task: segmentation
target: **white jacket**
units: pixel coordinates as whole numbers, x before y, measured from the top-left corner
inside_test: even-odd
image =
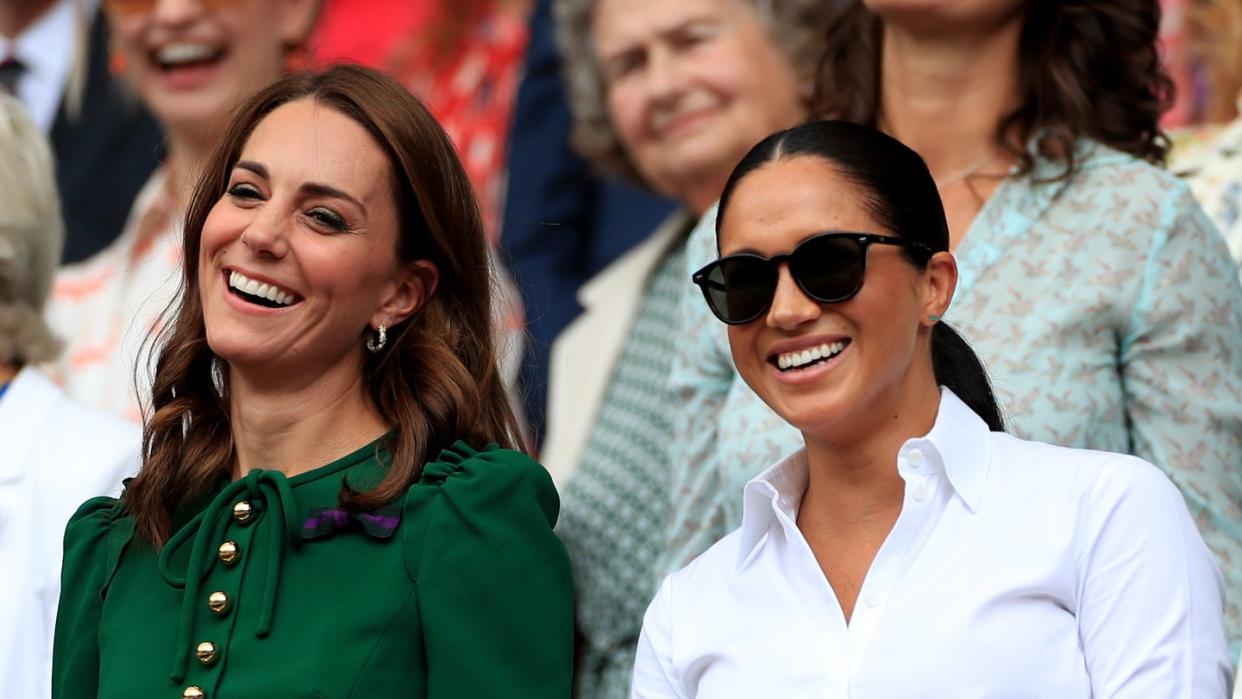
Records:
[[[64,531],[69,518],[84,501],[96,495],[119,495],[122,480],[138,471],[141,430],[135,425],[76,404],[36,369],[27,367],[20,371],[0,401],[0,601],[0,697],[37,699],[50,696],[51,657],[56,606],[59,595]]]

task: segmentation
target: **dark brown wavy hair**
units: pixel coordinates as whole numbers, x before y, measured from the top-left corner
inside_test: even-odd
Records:
[[[1021,174],[1032,172],[1036,157],[1024,145],[1038,134],[1037,153],[1062,167],[1055,179],[1069,178],[1076,170],[1075,145],[1079,138],[1087,137],[1157,165],[1163,165],[1170,145],[1159,125],[1159,117],[1173,104],[1174,86],[1159,58],[1157,40],[1161,15],[1158,0],[1027,0],[1020,44],[1020,106],[1000,121],[995,134],[998,145],[1016,157]],[[816,85],[815,108],[820,115],[877,127],[880,107],[882,20],[863,6],[861,0],[848,0],[827,23],[826,46]]]
[[[420,312],[390,330],[387,349],[377,354],[365,353],[364,380],[376,409],[393,428],[387,446],[391,461],[383,481],[363,493],[344,486],[339,500],[346,509],[367,510],[396,500],[420,477],[422,466],[458,438],[478,445],[494,441],[512,449],[521,446],[519,430],[502,386],[493,339],[492,285],[485,231],[469,180],[447,135],[421,102],[384,73],[355,66],[336,66],[322,72],[294,74],[281,79],[242,104],[196,185],[185,219],[182,288],[158,340],[152,401],[144,426],[143,470],[127,487],[125,500],[139,536],[159,548],[169,539],[174,510],[230,474],[235,457],[230,421],[228,371],[207,343],[199,288],[198,265],[201,231],[210,210],[225,193],[229,176],[250,134],[264,117],[283,104],[307,98],[359,122],[384,147],[394,171],[400,240],[394,253],[401,261],[430,260],[439,269],[439,283]]]

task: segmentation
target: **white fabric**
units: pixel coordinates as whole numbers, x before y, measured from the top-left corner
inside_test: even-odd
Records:
[[[175,212],[158,219],[165,224],[143,231],[145,218],[160,207],[171,207],[166,168],[157,168],[136,198],[121,236],[89,259],[59,268],[44,316],[53,332],[66,342],[60,358],[45,368],[72,399],[139,424],[142,419],[142,406],[150,403],[153,374],[153,339],[162,327],[162,314],[179,290],[182,265],[181,215]]]
[[[0,697],[30,699],[49,698],[54,620],[59,593],[64,531],[69,518],[84,501],[93,496],[119,494],[122,479],[137,472],[140,442],[139,428],[122,420],[90,410],[69,400],[55,385],[35,370],[27,367],[19,373],[0,400],[0,572]]]
[[[994,433],[950,391],[943,390],[937,421],[927,436],[905,441],[895,464],[907,487],[902,512],[868,570],[849,624],[795,521],[809,473],[804,450],[782,460],[745,485],[742,526],[665,581],[645,617],[633,683],[634,698],[845,698],[950,697],[954,699],[1227,697],[1232,673],[1222,625],[1223,583],[1178,491],[1158,469],[1132,456],[1062,448]]]
[[[50,133],[73,64],[77,33],[77,11],[74,0],[59,0],[14,40],[0,35],[0,60],[12,55],[27,67],[17,82],[17,97],[24,103],[35,122],[45,134]]]

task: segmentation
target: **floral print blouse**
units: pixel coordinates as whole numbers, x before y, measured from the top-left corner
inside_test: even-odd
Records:
[[[1030,176],[1010,176],[985,204],[957,251],[959,282],[947,320],[961,331],[987,366],[1010,431],[1020,437],[1070,446],[1136,454],[1161,468],[1179,488],[1224,573],[1228,590],[1227,631],[1236,644],[1242,637],[1242,308],[1238,271],[1222,239],[1184,183],[1157,167],[1091,142],[1082,143],[1079,172],[1068,182],[1040,182],[1058,174],[1058,166],[1042,160]],[[674,429],[671,494],[673,508],[660,574],[682,566],[741,523],[743,485],[773,462],[802,446],[801,435],[767,408],[737,375],[731,362],[725,326],[712,316],[688,274],[716,257],[713,211],[703,218],[689,240],[681,310],[682,332],[672,372],[672,387],[678,403]]]

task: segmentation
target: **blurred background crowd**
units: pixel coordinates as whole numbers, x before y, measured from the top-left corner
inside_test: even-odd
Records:
[[[573,560],[578,612],[577,692],[582,697],[626,697],[640,623],[660,574],[681,566],[739,523],[742,483],[798,444],[796,435],[735,379],[723,334],[689,283],[689,273],[714,258],[714,205],[739,157],[765,136],[818,115],[850,119],[881,128],[921,153],[938,181],[963,273],[951,318],[989,364],[1014,431],[1031,439],[1138,454],[1162,468],[1180,488],[1228,581],[1228,628],[1236,660],[1242,627],[1242,305],[1237,266],[1242,252],[1242,0],[1129,0],[1114,2],[959,0],[955,10],[924,15],[890,0],[0,0],[0,143],[0,229],[26,231],[0,240],[0,350],[8,350],[10,397],[0,402],[4,451],[69,440],[87,445],[58,459],[100,464],[57,475],[79,496],[66,506],[107,490],[132,464],[149,375],[144,350],[180,280],[182,220],[190,191],[237,103],[286,72],[343,61],[384,69],[426,101],[460,151],[491,235],[507,383],[524,420],[529,447],[554,476],[563,498],[559,532]],[[85,405],[134,435],[133,450],[115,447],[86,428],[64,435],[37,423],[34,408],[14,405],[21,382],[37,382],[41,391]],[[12,559],[25,533],[0,525],[0,562]],[[21,645],[0,621],[0,665]],[[40,147],[54,160],[54,187],[40,185]],[[19,307],[42,315],[43,322],[9,316]],[[55,563],[48,561],[45,585],[55,586]]]

